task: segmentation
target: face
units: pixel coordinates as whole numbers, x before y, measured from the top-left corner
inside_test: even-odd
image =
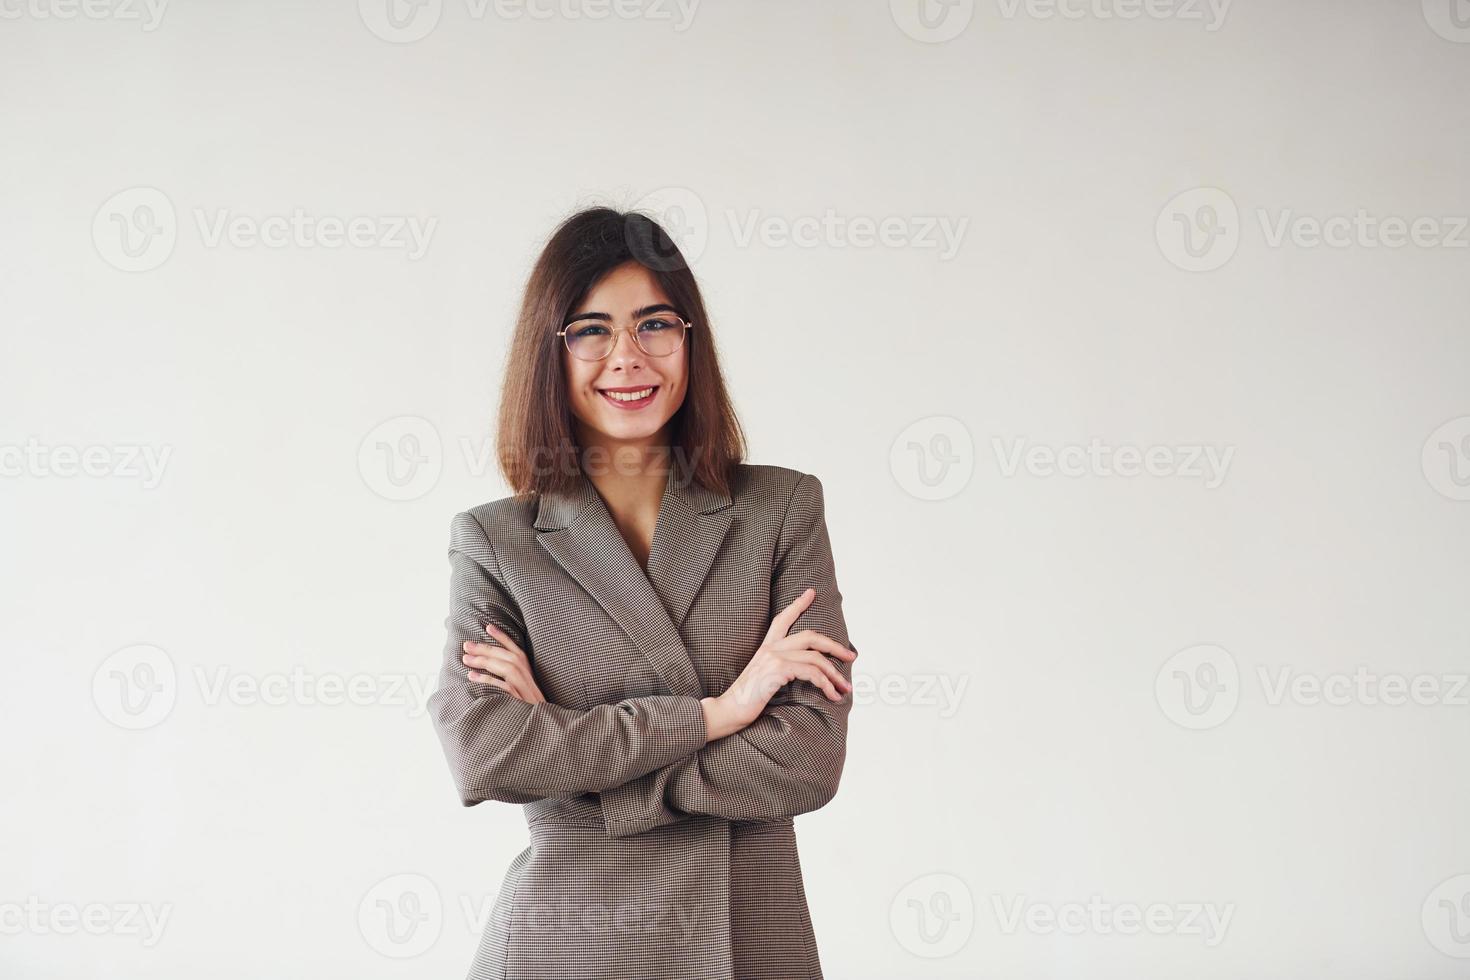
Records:
[[[650,356],[638,347],[627,328],[643,329],[645,338],[658,329],[660,316],[672,314],[687,317],[687,311],[676,310],[651,273],[640,264],[630,261],[612,269],[581,298],[573,309],[567,330],[588,334],[588,340],[611,332],[616,339],[613,351],[601,360],[586,360],[573,356],[564,343],[561,352],[580,446],[600,445],[612,450],[628,445],[643,448],[666,444],[666,426],[685,400],[690,342],[687,335],[680,349],[664,356]],[[638,400],[626,400],[648,390],[653,390]],[[644,340],[652,348],[653,339]]]

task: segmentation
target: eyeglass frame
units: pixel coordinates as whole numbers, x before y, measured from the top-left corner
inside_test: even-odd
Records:
[[[695,325],[676,313],[652,314],[639,319],[633,324],[619,328],[606,323],[612,333],[613,341],[607,353],[597,358],[580,358],[572,351],[570,343],[566,336],[572,324],[568,324],[554,333],[562,338],[568,353],[579,360],[586,362],[604,360],[617,350],[617,335],[620,330],[632,334],[633,343],[638,350],[650,357],[667,357],[679,352],[687,340],[688,333]],[[637,336],[637,327],[648,320],[657,318],[662,315],[674,318],[683,326],[679,346],[666,354],[653,354],[643,347]]]

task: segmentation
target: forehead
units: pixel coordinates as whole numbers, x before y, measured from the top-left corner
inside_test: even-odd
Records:
[[[670,302],[651,271],[636,262],[628,262],[614,268],[590,288],[577,304],[580,309],[595,309],[600,312],[614,313],[627,311],[658,302]]]

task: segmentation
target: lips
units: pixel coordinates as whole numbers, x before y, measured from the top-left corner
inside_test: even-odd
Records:
[[[655,399],[660,385],[643,385],[612,388],[598,389],[600,395],[610,404],[622,410],[635,410],[651,403]]]

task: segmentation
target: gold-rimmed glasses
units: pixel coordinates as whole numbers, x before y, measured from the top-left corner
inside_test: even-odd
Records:
[[[671,312],[660,312],[639,319],[635,325],[623,328],[632,334],[633,340],[639,349],[651,357],[664,357],[677,352],[682,346],[688,331],[693,325]],[[563,338],[569,352],[578,359],[592,361],[604,359],[612,353],[616,342],[616,329],[605,319],[585,318],[572,322],[556,333]]]

